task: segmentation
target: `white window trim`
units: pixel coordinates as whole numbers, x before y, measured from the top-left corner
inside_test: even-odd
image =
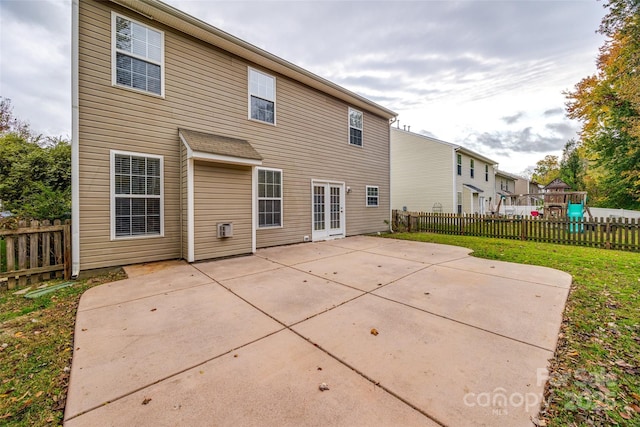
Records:
[[[256,195],[255,200],[256,206],[255,225],[257,230],[263,230],[283,228],[284,226],[284,205],[283,201],[284,189],[284,175],[282,169],[262,167],[257,167],[253,169],[255,169],[256,179],[255,177],[256,187],[255,193]],[[280,184],[280,197],[278,198],[273,197],[269,198],[259,198],[259,170],[273,171],[280,172],[281,183]],[[269,200],[280,199],[280,206],[281,218],[280,225],[270,226],[260,226],[260,220],[259,201],[262,199]]]
[[[247,67],[247,85],[248,115],[248,119],[254,122],[272,126],[276,126],[277,120],[277,80],[275,76],[267,73],[258,69],[251,67]],[[268,100],[273,102],[274,106],[274,119],[273,123],[268,122],[252,118],[251,115],[251,96],[252,96],[250,79],[251,71],[273,78],[273,94],[274,92],[273,100]]]
[[[369,208],[378,208],[380,205],[380,195],[379,186],[366,186],[365,193],[365,206]],[[374,188],[377,190],[376,200],[376,204],[374,205],[370,205],[369,202],[369,192],[368,194],[369,189],[371,189]]]
[[[364,113],[360,110],[359,110],[349,107],[347,121],[348,119],[348,142],[350,146],[361,148],[364,148]],[[350,133],[351,128],[352,128],[350,119],[352,111],[360,113],[362,117],[362,128],[353,127],[356,129],[360,130],[361,134],[362,144],[360,145],[355,144],[351,143],[351,131]]]
[[[123,89],[155,97],[164,98],[165,96],[165,32],[124,15],[112,11],[111,16],[111,47],[112,53],[111,64],[112,86]],[[161,93],[159,94],[123,85],[117,83],[117,73],[116,69],[117,59],[117,43],[116,18],[119,17],[125,19],[160,33],[161,37],[161,60],[159,63],[148,58],[142,57],[131,52],[122,52],[127,55],[153,64],[159,65],[161,70]]]
[[[125,240],[146,239],[164,237],[164,224],[165,220],[164,209],[164,156],[144,153],[115,150],[110,150],[110,163],[109,167],[110,183],[110,240]],[[160,160],[160,193],[159,197],[160,201],[160,233],[156,235],[122,236],[116,236],[116,216],[115,171],[115,155],[126,155],[150,158],[156,158]]]

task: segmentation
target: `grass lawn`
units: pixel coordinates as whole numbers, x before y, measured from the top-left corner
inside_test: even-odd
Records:
[[[551,363],[551,374],[541,419],[548,426],[616,425],[627,426],[640,426],[640,267],[640,254],[635,253],[510,240],[422,233],[398,233],[387,237],[464,246],[473,250],[478,257],[552,267],[571,273],[574,281],[568,300],[556,354]],[[80,295],[87,289],[98,284],[123,278],[123,274],[113,274],[79,282],[72,286],[34,300],[27,299],[10,291],[0,293],[0,426],[48,426],[62,423],[73,344],[74,321]]]
[[[546,391],[546,405],[541,413],[542,424],[550,426],[580,426],[585,425],[608,426],[640,426],[640,254],[628,252],[512,240],[420,233],[397,233],[386,237],[462,246],[472,249],[476,257],[551,267],[573,275],[573,284],[568,298],[556,353],[551,363],[550,379]]]
[[[62,424],[72,352],[75,316],[79,298],[84,291],[95,285],[124,278],[124,273],[114,273],[86,280],[77,281],[74,285],[35,299],[28,299],[11,291],[0,292],[0,426],[53,426]],[[51,280],[51,284],[61,283],[63,280]]]

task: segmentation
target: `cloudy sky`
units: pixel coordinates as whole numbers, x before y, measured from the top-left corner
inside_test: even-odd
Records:
[[[559,155],[565,142],[576,135],[578,124],[565,118],[563,91],[570,90],[581,79],[595,72],[595,58],[605,38],[595,32],[605,12],[601,2],[595,0],[427,1],[254,1],[166,0],[172,5],[198,18],[351,90],[399,113],[400,127],[410,126],[411,130],[467,147],[499,162],[500,169],[518,174],[548,154]],[[0,96],[11,99],[15,115],[31,123],[33,129],[46,135],[70,136],[71,131],[70,88],[71,0],[0,0]]]

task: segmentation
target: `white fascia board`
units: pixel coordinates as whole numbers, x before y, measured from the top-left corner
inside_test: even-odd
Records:
[[[208,161],[220,163],[239,165],[248,166],[262,166],[262,160],[254,159],[249,159],[238,157],[217,154],[193,151],[188,148],[187,158],[192,158],[196,160]]]

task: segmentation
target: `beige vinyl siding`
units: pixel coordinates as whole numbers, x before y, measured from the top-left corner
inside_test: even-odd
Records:
[[[441,203],[443,213],[452,213],[456,212],[454,187],[455,159],[453,146],[422,135],[415,134],[391,127],[391,186],[392,208],[401,210],[405,205],[408,211],[415,211],[432,212],[434,204]]]
[[[195,244],[194,249],[195,261],[219,257],[251,253],[252,249],[252,235],[251,222],[252,204],[251,200],[252,180],[252,171],[250,167],[237,167],[206,162],[195,161],[194,176],[194,218]],[[233,236],[228,238],[217,238],[217,223],[233,222]]]
[[[263,167],[283,169],[283,228],[257,231],[257,247],[303,242],[303,236],[311,234],[311,179],[321,179],[345,182],[353,191],[346,195],[346,231],[349,235],[386,230],[385,220],[389,220],[389,125],[386,119],[364,111],[363,148],[350,146],[348,142],[348,104],[241,59],[111,3],[87,0],[80,2],[79,50],[80,152],[80,263],[82,269],[174,258],[186,257],[186,199],[186,189],[181,183],[187,171],[181,170],[179,127],[248,140],[263,157]],[[110,224],[109,149],[164,156],[164,237],[109,241]],[[111,9],[165,33],[165,99],[111,85]],[[248,120],[247,71],[249,65],[276,77],[276,126]],[[380,186],[380,207],[372,210],[365,207],[365,185]],[[181,210],[185,220],[181,224]]]
[[[496,181],[494,165],[487,163],[481,159],[467,155],[466,153],[461,153],[462,157],[462,175],[457,177],[456,191],[463,191],[463,213],[468,214],[480,213],[479,198],[484,196],[485,202],[485,213],[489,212],[490,205],[498,202],[494,202]],[[472,199],[472,192],[467,188],[463,188],[463,184],[471,185],[484,191],[478,194]],[[474,178],[470,178],[470,159],[474,158],[474,167],[475,171]],[[489,165],[489,180],[485,181],[485,165]]]

